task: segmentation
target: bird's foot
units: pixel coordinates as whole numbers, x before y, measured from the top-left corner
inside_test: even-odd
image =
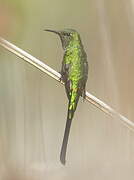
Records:
[[[61,72],[62,71],[58,72],[62,75],[61,76],[59,79],[60,82],[65,82],[63,80],[63,76]]]
[[[84,102],[86,98],[86,92],[85,89],[82,93],[82,97],[83,101]]]

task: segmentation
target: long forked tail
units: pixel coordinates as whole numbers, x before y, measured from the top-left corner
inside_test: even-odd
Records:
[[[78,97],[75,103],[75,108],[71,107],[73,108],[70,108],[71,103],[69,100],[68,111],[66,125],[65,129],[64,136],[62,144],[60,156],[60,160],[63,165],[65,165],[66,161],[66,154],[68,141],[70,130],[71,125],[74,114],[74,112],[75,112],[79,97]]]
[[[73,116],[74,113],[72,111],[72,115],[70,115],[71,113],[68,107],[68,112],[66,124],[64,135],[64,136],[61,149],[60,158],[61,163],[65,165],[66,162],[65,157],[66,159],[66,154],[68,141],[70,130],[71,125]]]

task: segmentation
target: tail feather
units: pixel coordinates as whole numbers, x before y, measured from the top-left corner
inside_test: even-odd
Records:
[[[62,144],[60,156],[60,160],[63,165],[65,165],[66,161],[66,154],[68,141],[70,130],[71,125],[75,110],[76,110],[77,102],[78,104],[79,97],[77,98],[75,103],[76,103],[75,109],[71,108],[73,109],[70,109],[70,102],[69,100],[68,111],[67,118],[65,130],[64,136]]]
[[[66,124],[64,136],[61,150],[60,156],[60,160],[62,164],[65,164],[66,162],[65,157],[66,159],[66,154],[68,141],[70,130],[71,125],[74,112],[70,112],[69,108],[68,110],[68,114]]]

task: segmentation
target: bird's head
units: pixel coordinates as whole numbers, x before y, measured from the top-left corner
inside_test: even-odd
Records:
[[[74,43],[78,41],[80,42],[80,37],[77,31],[73,29],[66,29],[57,31],[55,30],[45,29],[45,31],[47,31],[52,32],[58,34],[61,40],[63,49],[66,50],[66,48],[70,45],[71,41],[73,43],[74,41]]]

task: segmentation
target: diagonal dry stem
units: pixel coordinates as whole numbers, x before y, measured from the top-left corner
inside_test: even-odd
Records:
[[[0,45],[6,49],[22,59],[27,62],[31,64],[37,68],[50,76],[56,80],[62,83],[62,84],[64,83],[60,81],[60,77],[61,77],[60,73],[59,73],[44,63],[42,62],[38,59],[29,54],[23,50],[19,48],[13,44],[9,42],[1,37],[0,38]],[[127,127],[131,130],[134,131],[134,123],[116,111],[108,105],[102,101],[91,94],[87,92],[86,93],[86,100],[105,113],[113,117],[118,119]]]

